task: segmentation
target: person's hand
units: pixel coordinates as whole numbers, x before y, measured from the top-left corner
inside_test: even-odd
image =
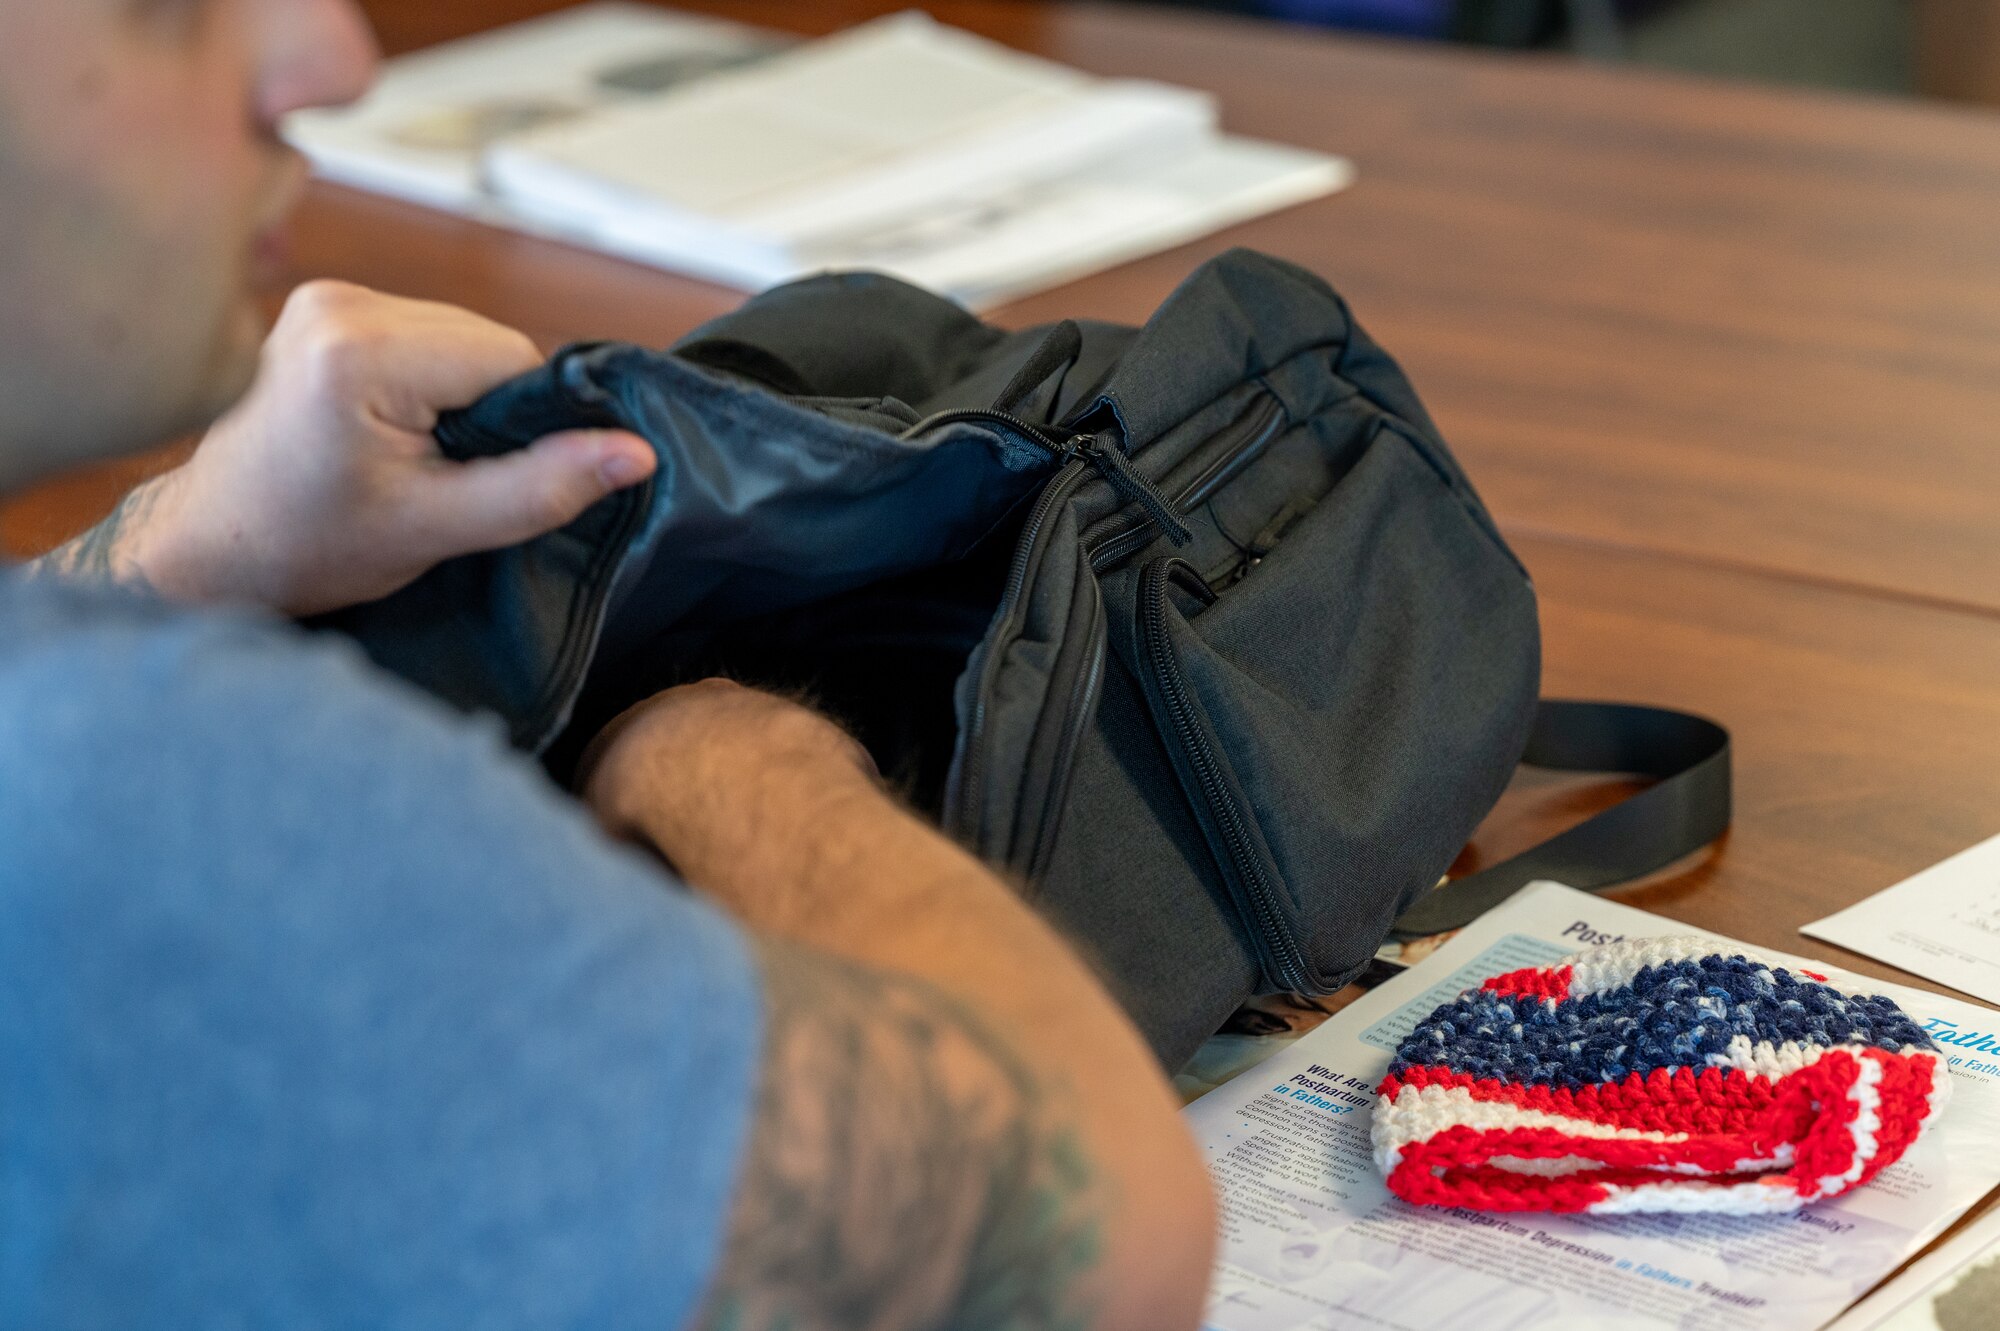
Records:
[[[134,530],[118,534],[125,562],[163,595],[180,600],[252,602],[301,617],[387,596],[446,558],[521,542],[561,526],[597,500],[650,476],[657,462],[647,442],[623,431],[579,431],[551,435],[514,454],[459,463],[441,457],[431,433],[440,412],[468,404],[494,385],[543,363],[528,337],[456,307],[388,296],[346,284],[318,280],[294,291],[264,348],[258,380],[243,400],[214,426],[188,463],[150,484],[141,504],[127,506]]]
[[[579,766],[577,787],[602,824],[616,835],[649,841],[691,881],[714,890],[757,877],[757,863],[814,832],[813,823],[853,800],[885,801],[873,763],[865,749],[831,720],[791,700],[722,679],[711,679],[670,689],[625,711],[596,738]]]

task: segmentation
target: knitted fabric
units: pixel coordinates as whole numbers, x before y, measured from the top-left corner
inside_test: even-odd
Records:
[[[1858,1187],[1900,1157],[1939,1113],[1950,1094],[1945,1060],[1927,1034],[1887,996],[1843,993],[1812,972],[1787,970],[1710,940],[1683,938],[1618,942],[1579,953],[1555,965],[1501,974],[1438,1008],[1402,1041],[1381,1085],[1372,1127],[1375,1156],[1391,1191],[1408,1202],[1492,1210],[1615,1213],[1646,1211],[1783,1212]]]

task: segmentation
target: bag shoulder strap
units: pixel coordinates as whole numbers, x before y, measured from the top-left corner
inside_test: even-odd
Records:
[[[1629,704],[1545,699],[1540,703],[1522,762],[1549,769],[1630,773],[1658,778],[1652,786],[1525,852],[1425,893],[1392,927],[1398,937],[1416,937],[1461,927],[1533,880],[1552,879],[1582,890],[1600,891],[1656,870],[1721,837],[1732,817],[1730,736],[1720,724],[1690,713]]]

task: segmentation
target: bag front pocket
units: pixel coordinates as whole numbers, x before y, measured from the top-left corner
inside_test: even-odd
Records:
[[[1287,907],[1287,892],[1241,785],[1183,671],[1175,632],[1189,633],[1172,597],[1180,589],[1206,607],[1216,596],[1196,570],[1180,559],[1164,557],[1151,561],[1141,572],[1137,621],[1141,666],[1138,676],[1180,782],[1268,978],[1278,986],[1298,992],[1323,992],[1329,983],[1315,975],[1297,943],[1295,913]]]
[[[1182,792],[1271,987],[1303,992],[1336,990],[1367,962],[1406,898],[1435,882],[1500,792],[1522,749],[1536,696],[1538,661],[1532,591],[1511,556],[1437,471],[1394,428],[1382,428],[1341,483],[1282,532],[1266,555],[1209,580],[1179,558],[1159,557],[1140,568],[1130,594],[1133,613],[1122,646]]]

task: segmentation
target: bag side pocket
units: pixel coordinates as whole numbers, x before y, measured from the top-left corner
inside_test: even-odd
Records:
[[[1405,898],[1435,882],[1500,792],[1519,757],[1533,710],[1539,674],[1533,593],[1509,554],[1406,438],[1387,421],[1373,431],[1366,452],[1333,490],[1283,530],[1269,551],[1205,581],[1194,567],[1171,557],[1156,558],[1141,569],[1125,651],[1184,795],[1272,988],[1322,993],[1343,985],[1372,955]]]

